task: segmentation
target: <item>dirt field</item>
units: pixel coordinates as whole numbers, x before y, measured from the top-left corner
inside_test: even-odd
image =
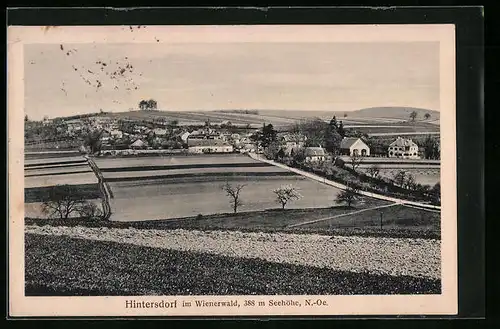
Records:
[[[297,187],[302,195],[302,199],[290,203],[286,208],[305,208],[326,207],[334,205],[334,200],[339,190],[298,176],[271,176],[253,177],[216,177],[199,178],[195,176],[181,179],[114,182],[108,183],[114,196],[110,201],[113,212],[111,219],[118,221],[132,221],[175,218],[193,216],[200,214],[206,215],[216,213],[224,213],[233,211],[228,199],[221,187],[227,180],[232,184],[247,184],[241,193],[242,206],[239,207],[239,211],[248,211],[261,210],[280,207],[275,201],[275,195],[272,191],[284,184],[291,184]]]

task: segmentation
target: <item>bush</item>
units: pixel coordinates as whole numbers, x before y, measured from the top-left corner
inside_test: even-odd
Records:
[[[198,214],[196,217],[196,220],[202,220],[203,219],[203,215],[202,214]]]

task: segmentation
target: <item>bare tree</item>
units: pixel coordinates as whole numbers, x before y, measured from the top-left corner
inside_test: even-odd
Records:
[[[290,185],[284,185],[279,188],[272,191],[276,194],[276,200],[282,207],[282,209],[285,209],[286,204],[291,201],[300,199],[303,196],[301,196],[296,188]]]
[[[355,171],[363,161],[363,157],[356,152],[353,152],[349,159],[350,166],[351,166],[353,171]]]
[[[57,185],[52,187],[49,191],[48,199],[42,205],[42,211],[50,217],[53,218],[67,219],[72,214],[79,211],[85,203],[85,201],[81,196],[78,190],[74,187],[70,185]]]
[[[336,198],[336,203],[347,203],[348,207],[351,207],[351,205],[356,203],[359,199],[358,190],[356,187],[349,185],[348,184],[347,188],[339,193]]]
[[[417,119],[418,113],[416,111],[412,111],[410,114],[410,117],[411,121],[415,121],[416,117]]]
[[[367,173],[373,178],[375,178],[379,177],[380,171],[380,166],[376,164],[371,166],[367,169]]]
[[[230,203],[233,208],[234,213],[238,213],[237,212],[238,207],[242,205],[242,203],[240,197],[240,193],[242,189],[247,185],[243,184],[239,184],[235,186],[233,186],[227,182],[222,186],[222,188],[226,193],[226,194],[230,199]]]

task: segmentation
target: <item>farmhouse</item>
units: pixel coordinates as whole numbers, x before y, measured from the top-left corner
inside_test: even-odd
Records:
[[[188,138],[188,152],[191,153],[229,153],[233,152],[233,146],[226,143],[220,140],[212,139],[194,139]]]
[[[318,162],[323,161],[326,159],[326,155],[324,149],[321,147],[307,147],[304,149],[305,155],[305,161],[308,162]]]
[[[342,155],[347,155],[351,156],[356,155],[366,156],[370,156],[370,149],[368,145],[359,138],[345,137],[341,140],[340,147],[340,151]]]
[[[398,158],[419,159],[419,146],[410,139],[406,139],[399,137],[395,141],[390,144],[388,148],[388,156],[391,158]]]

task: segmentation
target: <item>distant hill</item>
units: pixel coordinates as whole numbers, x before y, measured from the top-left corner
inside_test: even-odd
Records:
[[[407,120],[411,112],[416,111],[417,113],[417,120],[423,120],[426,113],[428,113],[431,115],[430,120],[435,120],[439,119],[440,113],[437,111],[426,109],[421,108],[405,107],[374,107],[370,108],[366,108],[350,112],[347,113],[351,117],[363,117],[386,118],[400,119]]]

